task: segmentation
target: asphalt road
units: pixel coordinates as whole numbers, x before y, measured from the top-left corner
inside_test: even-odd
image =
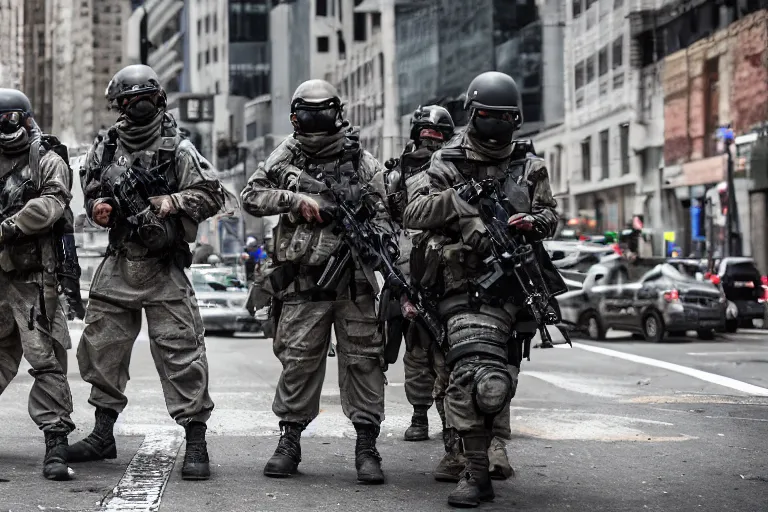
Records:
[[[497,499],[479,510],[572,511],[720,511],[763,512],[768,510],[768,331],[750,330],[709,342],[686,338],[655,346],[617,334],[603,343],[577,342],[574,347],[532,351],[532,360],[525,363],[512,413],[514,438],[507,447],[518,477],[506,482],[495,482]],[[309,510],[448,511],[445,499],[453,484],[435,483],[430,473],[442,454],[438,415],[430,410],[432,440],[418,444],[401,441],[412,411],[404,396],[402,364],[388,370],[387,414],[379,444],[388,481],[384,486],[368,487],[355,484],[353,428],[340,411],[335,360],[330,358],[320,415],[304,434],[301,474],[290,480],[268,480],[261,472],[277,441],[277,422],[270,407],[280,367],[272,353],[270,340],[259,338],[208,338],[212,396],[217,405],[208,428],[213,478],[208,482],[186,483],[180,477],[183,431],[168,417],[144,331],[135,346],[127,394],[131,401],[118,423],[118,459],[75,466],[76,480],[50,483],[41,477],[42,437],[27,415],[27,394],[32,381],[25,366],[0,399],[0,512],[125,510],[198,511],[298,511]],[[88,389],[77,372],[73,348],[70,352],[70,376],[78,428],[70,438],[75,441],[91,431],[94,409],[87,404]]]

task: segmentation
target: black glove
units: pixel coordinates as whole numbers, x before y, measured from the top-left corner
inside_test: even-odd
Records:
[[[386,169],[391,170],[398,166],[400,162],[398,158],[390,158],[384,164]]]
[[[476,204],[479,200],[479,196],[475,187],[470,183],[466,183],[457,188],[457,192],[460,198],[466,202],[472,205]]]
[[[11,242],[18,238],[22,233],[12,218],[8,218],[0,224],[0,246]]]

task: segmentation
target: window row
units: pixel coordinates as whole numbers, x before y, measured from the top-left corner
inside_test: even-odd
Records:
[[[586,12],[591,6],[598,2],[598,0],[573,0],[572,5],[572,9],[573,19],[577,18],[582,14]],[[613,10],[621,8],[624,4],[624,0],[601,0],[604,2],[613,3]]]
[[[213,62],[216,63],[219,61],[219,54],[218,47],[214,47],[212,51],[207,49],[205,52],[198,52],[197,59],[197,68],[201,69],[203,65],[207,65],[211,63],[211,57],[212,55]]]
[[[600,180],[610,179],[610,129],[605,129],[598,134],[599,144]],[[622,176],[630,173],[629,127],[629,123],[623,123],[618,127],[619,133],[619,157]],[[581,143],[581,167],[582,181],[587,182],[592,181],[592,136],[585,138]]]
[[[598,52],[577,63],[574,69],[574,89],[577,90],[590,83],[598,76],[604,76],[609,71],[609,62],[611,62],[611,69],[617,69],[623,65],[623,35],[617,38],[611,45],[606,45],[598,51]]]
[[[218,31],[218,19],[217,14],[214,13],[212,17],[210,15],[206,15],[204,19],[197,19],[197,34],[198,36],[202,35],[203,29],[203,25],[206,34],[211,32],[211,26],[214,33]]]

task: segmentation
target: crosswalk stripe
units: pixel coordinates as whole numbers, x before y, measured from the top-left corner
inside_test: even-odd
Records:
[[[174,465],[176,457],[182,443],[182,438],[180,434],[148,434],[128,466],[126,471],[118,484],[113,490],[107,502],[103,504],[101,510],[107,512],[120,512],[124,511],[143,512],[154,512],[159,509],[161,498]]]

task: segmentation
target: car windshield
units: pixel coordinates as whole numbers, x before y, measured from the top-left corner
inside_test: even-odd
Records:
[[[737,279],[752,280],[760,281],[760,274],[753,262],[740,262],[738,263],[728,263],[726,271],[726,275]]]

